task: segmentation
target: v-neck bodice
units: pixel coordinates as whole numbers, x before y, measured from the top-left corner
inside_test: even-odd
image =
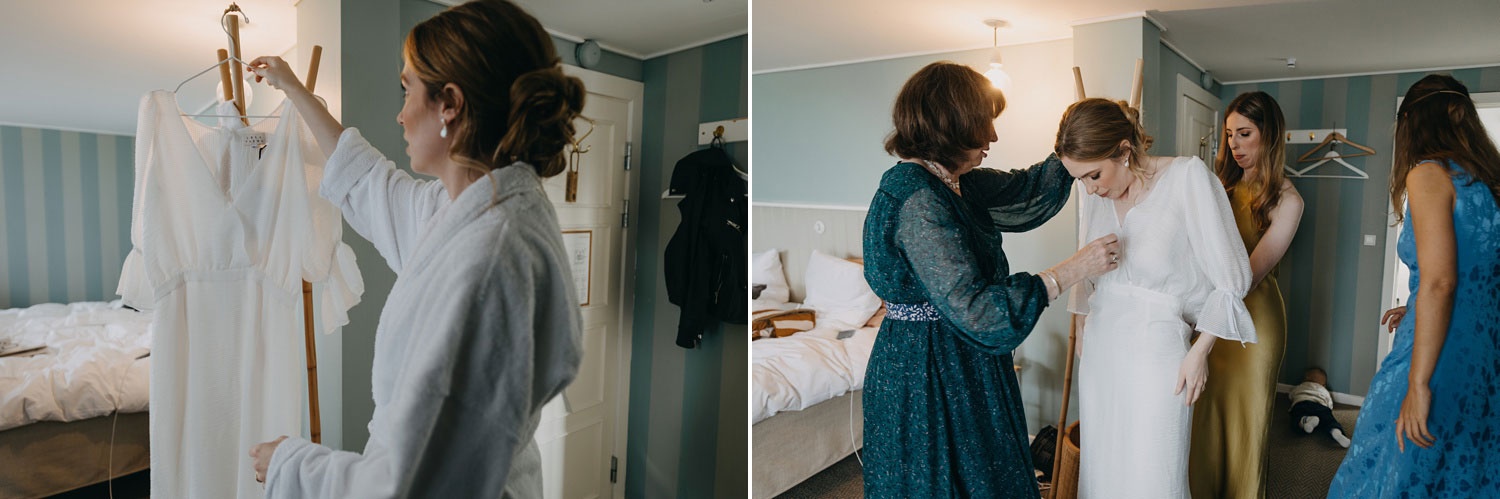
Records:
[[[296,109],[284,102],[275,110],[276,119],[264,119],[246,126],[234,118],[222,119],[217,127],[184,116],[172,92],[154,91],[142,98],[137,133],[137,183],[132,239],[149,250],[143,253],[143,270],[158,286],[185,272],[253,269],[290,294],[298,292],[306,270],[312,270],[316,278],[326,273],[342,227],[337,209],[315,194],[325,158]],[[234,114],[232,103],[220,102],[217,114]]]
[[[350,249],[341,243],[342,224],[336,207],[316,195],[325,159],[295,110],[283,104],[278,119],[248,127],[230,123],[215,128],[184,117],[171,92],[155,91],[142,98],[136,135],[135,184],[131,237],[133,247],[122,270],[119,291],[128,305],[152,312],[151,429],[152,494],[167,497],[220,497],[246,499],[264,497],[264,492],[244,470],[252,464],[243,449],[284,434],[296,434],[302,410],[303,311],[300,281],[320,282],[318,313],[325,331],[347,324],[347,309],[357,302],[363,287]],[[246,137],[259,134],[266,146],[242,142]]]
[[[1154,187],[1120,219],[1111,201],[1096,195],[1080,196],[1080,245],[1110,234],[1118,236],[1120,257],[1117,269],[1075,286],[1068,308],[1076,313],[1087,313],[1095,305],[1091,301],[1095,287],[1121,286],[1152,291],[1179,300],[1185,321],[1198,324],[1200,330],[1227,339],[1255,342],[1254,329],[1241,301],[1248,290],[1248,254],[1238,232],[1225,191],[1204,163],[1196,157],[1178,157],[1157,171]]]

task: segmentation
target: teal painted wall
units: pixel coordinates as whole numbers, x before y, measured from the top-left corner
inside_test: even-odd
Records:
[[[1306,205],[1298,233],[1279,267],[1279,283],[1287,306],[1288,342],[1279,381],[1290,384],[1300,383],[1304,368],[1317,365],[1327,371],[1330,390],[1364,396],[1374,372],[1380,332],[1379,317],[1384,310],[1381,300],[1385,248],[1387,244],[1387,220],[1389,178],[1392,165],[1392,138],[1397,97],[1428,72],[1407,73],[1232,85],[1224,85],[1219,95],[1226,106],[1239,93],[1260,90],[1271,94],[1281,105],[1288,129],[1347,128],[1349,139],[1376,150],[1378,154],[1346,160],[1371,176],[1368,180],[1328,179],[1292,179]],[[1500,92],[1500,66],[1447,71],[1475,92]],[[1315,145],[1288,145],[1287,158],[1292,162]],[[1376,235],[1376,246],[1362,246],[1362,235]]]
[[[749,106],[747,36],[742,36],[647,60],[644,64],[645,99],[643,136],[640,150],[640,203],[631,368],[626,480],[627,498],[743,496],[747,488],[748,424],[747,385],[748,331],[745,325],[723,324],[710,328],[698,349],[686,350],[675,345],[679,308],[667,301],[662,254],[680,219],[675,200],[661,200],[657,194],[668,186],[676,160],[697,149],[697,123],[747,117]],[[738,166],[748,169],[748,149],[742,141],[726,146]]]
[[[107,301],[118,297],[115,292],[124,258],[131,248],[129,236],[133,184],[134,137],[11,126],[0,126],[0,227],[0,308],[24,307],[48,302]]]
[[[883,142],[892,129],[891,107],[902,85],[915,72],[929,63],[945,60],[984,69],[990,59],[990,48],[754,75],[755,93],[753,132],[756,138],[754,201],[853,206],[867,206],[876,189],[881,172],[897,161],[883,151]],[[1052,147],[1053,135],[1062,112],[1073,95],[1070,67],[1073,50],[1070,39],[1000,48],[1005,69],[1014,81],[1008,95],[1007,109],[996,123],[1000,141],[992,145],[986,167],[1013,168],[1041,160]]]

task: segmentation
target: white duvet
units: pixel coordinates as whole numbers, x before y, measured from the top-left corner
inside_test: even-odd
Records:
[[[761,339],[752,342],[753,424],[783,411],[802,410],[850,391],[862,389],[866,369],[878,328],[856,329],[853,335],[841,340],[837,338],[839,329],[819,327],[789,337]]]
[[[151,315],[120,307],[118,301],[36,305],[28,308],[0,310],[0,337],[14,340],[24,345],[47,345],[41,351],[0,358],[0,431],[40,421],[73,421],[107,415],[116,410],[125,413],[147,411],[149,396],[149,357],[137,359],[149,352]]]

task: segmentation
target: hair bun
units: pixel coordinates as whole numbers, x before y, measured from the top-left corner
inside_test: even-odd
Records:
[[[563,148],[572,142],[574,134],[573,120],[578,117],[584,105],[585,87],[580,79],[565,74],[556,65],[524,73],[514,81],[510,89],[510,110],[509,125],[499,150],[511,152],[514,159],[529,162],[543,178],[559,174],[564,168]]]
[[[1135,142],[1139,144],[1138,149],[1143,153],[1151,147],[1154,142],[1154,138],[1147,134],[1141,120],[1141,114],[1139,110],[1133,107],[1126,100],[1118,100],[1114,101],[1120,108],[1134,129],[1136,137]]]

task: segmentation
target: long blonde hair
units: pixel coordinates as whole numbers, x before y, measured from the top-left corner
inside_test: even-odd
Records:
[[[1054,149],[1059,157],[1067,157],[1083,161],[1092,161],[1117,158],[1128,154],[1130,158],[1128,168],[1135,177],[1143,182],[1147,179],[1145,160],[1154,138],[1146,134],[1140,122],[1140,112],[1125,101],[1113,101],[1101,98],[1089,98],[1076,102],[1068,107],[1061,120],[1057,134]],[[1126,149],[1120,146],[1121,141],[1128,141],[1129,145]]]

